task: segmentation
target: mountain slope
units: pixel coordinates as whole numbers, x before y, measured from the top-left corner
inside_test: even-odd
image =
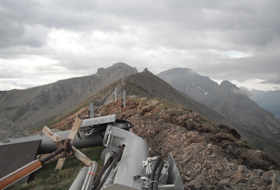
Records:
[[[225,124],[229,126],[238,130],[242,137],[246,139],[251,143],[257,148],[264,151],[270,153],[278,159],[280,160],[280,148],[279,143],[275,143],[270,139],[259,133],[252,131],[248,130],[222,115],[200,103],[194,100],[187,95],[182,92],[180,92],[175,89],[167,83],[158,77],[149,72],[141,72],[143,73],[132,74],[116,81],[109,85],[105,87],[76,106],[67,113],[55,121],[48,124],[50,126],[64,119],[77,112],[82,108],[89,105],[90,101],[94,103],[95,107],[99,107],[101,105],[106,105],[111,102],[115,101],[115,94],[119,98],[123,98],[123,91],[125,90],[127,96],[132,97],[136,97],[159,98],[166,101],[167,103],[171,103],[183,106],[186,111],[193,113],[193,116],[197,116],[198,118],[205,118],[209,120],[207,122],[201,119],[201,122],[206,122],[213,124],[213,121],[217,127],[220,124]],[[120,113],[117,109],[115,113]],[[103,114],[109,114],[101,112]],[[64,127],[64,123],[62,126]]]
[[[240,125],[245,127],[245,128],[258,133],[262,134],[267,137],[272,138],[279,142],[280,132],[280,123],[275,119],[273,115],[261,107],[256,103],[250,100],[246,95],[241,93],[237,87],[228,81],[223,81],[219,87],[215,88],[215,93],[211,93],[208,97],[208,101],[204,101],[205,104],[219,113],[220,113],[226,117],[230,118]]]
[[[252,90],[251,92],[252,94],[251,99],[263,108],[274,114],[275,118],[280,122],[280,90],[274,91],[262,91]]]
[[[187,94],[196,100],[202,103],[226,117],[234,121],[239,125],[258,133],[263,134],[268,137],[280,142],[280,123],[274,118],[272,114],[267,111],[259,106],[251,100],[244,94],[233,84],[228,81],[224,81],[219,85],[207,77],[202,76],[196,73],[189,69],[174,69],[167,71],[163,72],[157,75],[167,82],[172,85],[177,89]]]
[[[179,90],[212,109],[229,119],[237,125],[230,125],[235,128],[255,146],[262,150],[266,150],[273,154],[273,149],[275,149],[279,152],[280,148],[279,144],[280,140],[280,123],[274,118],[272,114],[259,106],[244,94],[234,85],[227,81],[224,81],[219,85],[207,77],[202,76],[189,69],[172,69],[158,74],[158,76]],[[278,152],[278,158],[280,156]]]
[[[20,127],[30,130],[56,118],[72,107],[103,88],[122,77],[133,73],[137,73],[137,69],[129,66],[123,63],[117,63],[106,69],[100,68],[96,74],[89,76],[68,79],[59,81],[55,83],[24,90],[0,91],[0,117],[2,117],[12,121],[18,123]]]
[[[236,131],[221,125],[213,128],[213,124],[206,121],[201,122],[198,117],[194,117],[193,112],[159,99],[139,98],[132,97],[127,99],[127,105],[124,109],[122,99],[110,103],[99,107],[94,114],[99,115],[104,115],[117,114],[117,118],[129,121],[133,124],[133,133],[143,138],[151,149],[150,156],[154,156],[161,155],[165,161],[171,152],[185,187],[192,189],[257,189],[266,189],[277,188],[277,181],[280,167],[280,163],[272,156],[267,153],[257,150],[251,149],[247,141],[238,139],[231,131]],[[38,189],[43,186],[46,189],[52,189],[55,187],[65,189],[70,187],[80,168],[82,163],[77,160],[67,159],[62,171],[53,176],[52,173],[58,160],[51,161],[33,174],[35,180],[21,188],[28,189]],[[69,117],[50,128],[60,130],[68,126],[67,129],[71,129],[74,121],[72,120],[78,115],[82,120],[87,113],[87,106],[83,108]],[[97,156],[101,154],[102,147],[81,150],[90,158],[95,155],[94,160],[99,160]],[[109,85],[114,89],[115,85]],[[57,181],[57,175],[61,178]],[[71,160],[71,164],[67,163]],[[45,172],[49,173],[46,176]]]
[[[185,93],[197,101],[200,102],[204,101],[211,92],[219,85],[208,77],[202,76],[196,73],[190,69],[184,68],[175,68],[159,73],[157,76],[162,79],[168,83],[176,89]]]
[[[208,109],[204,106],[204,107],[200,104],[191,98],[182,94],[175,89],[167,83],[158,77],[149,72],[144,72],[136,74],[130,75],[122,79],[121,80],[121,84],[118,88],[121,93],[122,89],[126,90],[127,94],[134,95],[151,98],[159,98],[167,101],[171,103],[183,106],[188,109],[190,109],[209,119],[218,123],[222,122],[225,118],[223,116],[212,110]]]

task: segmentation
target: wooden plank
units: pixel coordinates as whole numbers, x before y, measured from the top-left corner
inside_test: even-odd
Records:
[[[67,158],[59,158],[59,159],[55,168],[55,170],[61,170],[63,166],[66,159]]]
[[[47,135],[53,140],[56,142],[56,141],[61,140],[63,139],[60,137],[50,129],[46,126],[45,125],[42,131]],[[56,166],[55,170],[61,170],[66,159],[67,158],[59,158],[59,159]]]
[[[77,149],[76,148],[72,146],[72,148],[74,152],[74,156],[78,158],[80,160],[86,165],[88,166],[92,165],[93,161]],[[72,129],[69,135],[69,138],[73,139],[71,140],[73,141],[79,129],[82,122],[82,120],[81,120],[77,117]],[[62,140],[62,138],[60,137],[55,133],[47,127],[46,126],[43,128],[43,132],[49,136],[49,137],[55,141],[60,140]],[[55,170],[61,170],[66,159],[67,158],[60,158],[56,166]]]
[[[42,131],[47,135],[53,140],[55,141],[62,140],[62,138],[60,137],[50,129],[46,126],[45,125]]]
[[[87,166],[88,166],[92,165],[93,161],[77,149],[74,147],[72,147],[74,152],[74,156],[76,157],[80,160]]]
[[[72,128],[68,137],[69,138],[72,140],[71,143],[72,144],[74,140],[79,129],[82,122],[82,120],[80,120],[77,116],[76,119],[74,123]]]

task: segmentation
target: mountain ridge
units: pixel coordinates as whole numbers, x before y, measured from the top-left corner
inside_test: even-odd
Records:
[[[275,119],[271,113],[262,108],[256,103],[251,100],[243,93],[240,90],[237,86],[225,80],[219,85],[211,80],[209,77],[202,76],[189,70],[183,69],[175,74],[173,70],[173,76],[168,76],[170,75],[168,71],[163,72],[157,75],[178,90],[185,93],[197,101],[216,111],[217,112],[237,124],[235,127],[239,126],[238,129],[242,135],[246,136],[249,141],[263,150],[267,147],[258,142],[265,142],[269,144],[272,138],[275,143],[274,144],[280,143],[280,123]],[[208,85],[212,86],[210,90],[203,87]],[[276,145],[278,150],[280,145]],[[183,80],[187,78],[189,80]],[[187,75],[189,76],[182,76]]]
[[[280,98],[279,100],[280,94],[280,90],[272,91],[263,91],[251,90],[251,95],[249,98],[265,109],[274,114],[275,118],[280,122]]]
[[[198,74],[189,69],[183,70],[183,74],[188,71],[199,80],[187,82],[191,85],[190,89],[196,89],[203,98],[213,95],[212,91],[221,92],[221,97],[216,96],[212,103],[216,108],[214,109],[201,102],[196,101],[193,97],[187,94],[183,92],[177,90],[163,80],[149,72],[133,73],[125,72],[126,76],[122,78],[117,68],[106,72],[102,68],[100,72],[106,75],[102,76],[95,75],[62,81],[55,83],[56,86],[44,86],[44,90],[41,90],[39,94],[28,96],[29,91],[24,91],[25,95],[19,94],[14,94],[10,102],[15,99],[20,99],[20,97],[29,96],[21,101],[25,103],[18,108],[12,104],[3,108],[0,114],[5,114],[12,118],[16,115],[23,116],[18,120],[23,125],[27,126],[29,117],[34,124],[28,129],[36,128],[52,121],[62,115],[68,110],[78,105],[83,106],[91,101],[97,106],[106,104],[114,100],[116,95],[121,98],[124,89],[129,96],[137,95],[136,96],[152,98],[160,98],[172,103],[180,105],[195,112],[204,117],[218,124],[225,124],[238,130],[241,135],[258,148],[273,154],[276,158],[280,159],[280,147],[275,143],[258,131],[246,128],[235,121],[238,117],[222,106],[227,105],[231,105],[232,101],[226,100],[220,101],[224,96],[222,92],[224,89],[230,98],[243,99],[239,92],[235,93],[227,89],[239,90],[236,86],[227,81],[223,81],[222,88],[218,84],[212,81],[207,77],[200,78]],[[127,64],[119,63],[113,66],[122,66]],[[207,87],[208,81],[213,87],[214,88]],[[4,102],[2,95],[0,101]],[[34,101],[28,102],[29,98]],[[270,132],[265,129],[264,133]],[[16,104],[19,102],[11,102]],[[36,88],[33,90],[39,90]],[[241,113],[245,115],[246,113]]]
[[[109,73],[105,76],[103,75],[99,76],[95,74],[90,76],[79,77],[68,79],[58,81],[54,83],[24,90],[19,90],[3,91],[0,94],[0,116],[14,122],[19,123],[22,128],[31,130],[36,126],[41,125],[50,120],[54,120],[58,115],[62,114],[69,109],[85,99],[103,88],[103,87],[108,85],[122,77],[135,72],[138,72],[136,68],[133,68],[125,64],[116,64],[111,67],[101,70],[105,73]],[[111,70],[115,70],[115,72],[110,72]]]

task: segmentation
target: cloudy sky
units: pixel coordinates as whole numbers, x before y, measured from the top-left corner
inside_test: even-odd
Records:
[[[176,67],[189,68],[202,75],[208,76],[216,81],[229,80],[239,86],[244,86],[250,89],[269,90],[280,90],[280,0],[157,0],[81,0],[77,1],[71,0],[0,0],[0,90],[20,89],[50,83],[62,79],[87,75],[96,72],[99,67],[108,67],[117,62],[124,62],[136,68],[140,71],[147,67],[155,74]]]

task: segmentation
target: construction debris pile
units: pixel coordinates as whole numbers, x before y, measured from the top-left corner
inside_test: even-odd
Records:
[[[17,138],[27,136],[29,135],[29,132],[24,130],[15,123],[6,119],[7,118],[0,118],[0,142],[1,142],[7,139],[12,138]]]

